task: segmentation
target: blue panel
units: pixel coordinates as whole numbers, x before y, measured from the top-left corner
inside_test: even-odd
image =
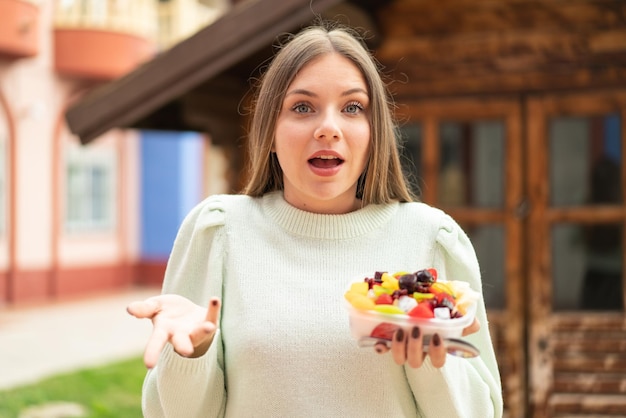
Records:
[[[178,229],[185,216],[199,201],[202,195],[202,135],[189,132],[141,131],[141,259],[146,260],[165,260],[169,255]]]
[[[176,134],[167,132],[145,131],[141,135],[141,253],[143,259],[164,259],[169,254],[178,225],[178,211],[177,204],[179,168],[179,160],[177,156],[179,145],[176,140]]]

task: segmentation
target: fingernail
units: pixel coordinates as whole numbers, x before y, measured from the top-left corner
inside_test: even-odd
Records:
[[[211,303],[212,306],[217,306],[218,302],[217,300],[212,300]]]
[[[396,333],[396,341],[400,341],[399,342],[404,340],[404,332],[402,328],[399,328]]]
[[[379,353],[382,353],[383,351],[383,347],[379,344],[378,343],[375,347],[375,351]]]
[[[432,344],[435,346],[439,346],[441,344],[441,340],[439,335],[438,334],[434,334],[432,338]]]
[[[418,327],[414,327],[412,330],[411,337],[414,339],[418,339],[420,335],[420,329]]]

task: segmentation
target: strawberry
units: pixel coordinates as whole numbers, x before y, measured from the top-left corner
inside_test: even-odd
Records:
[[[387,323],[383,322],[378,325],[370,334],[371,337],[376,338],[390,340],[392,339],[394,333],[398,328],[395,324]]]
[[[429,302],[421,302],[414,308],[408,313],[409,316],[419,318],[434,318],[433,305]]]
[[[384,304],[390,305],[393,304],[394,300],[392,296],[388,294],[384,293],[383,293],[379,295],[375,302],[377,305]]]

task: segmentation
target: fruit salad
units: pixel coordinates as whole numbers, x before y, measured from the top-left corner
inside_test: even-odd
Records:
[[[477,301],[481,295],[472,289],[467,282],[455,280],[439,280],[437,271],[433,267],[412,272],[401,271],[392,274],[387,272],[376,272],[373,277],[366,277],[362,280],[352,283],[344,296],[347,301],[351,317],[351,327],[355,338],[372,337],[391,338],[390,335],[398,326],[411,327],[417,324],[426,334],[437,332],[452,336],[460,336],[463,328],[470,325],[473,320]]]

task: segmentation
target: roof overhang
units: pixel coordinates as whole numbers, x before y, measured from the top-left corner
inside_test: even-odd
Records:
[[[236,65],[250,56],[274,43],[278,35],[295,30],[312,21],[328,9],[342,2],[342,0],[258,0],[240,2],[221,18],[123,77],[91,90],[67,109],[66,118],[71,132],[78,136],[84,145],[114,127],[131,127],[151,113],[164,108],[168,103]],[[380,2],[370,0],[355,3],[376,4]]]

